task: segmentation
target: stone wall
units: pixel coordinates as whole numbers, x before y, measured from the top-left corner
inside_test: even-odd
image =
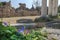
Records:
[[[26,16],[33,16],[37,15],[36,16],[41,14],[39,13],[38,12],[36,9],[32,8],[30,9],[26,8],[26,4],[20,3],[19,4],[20,6],[19,7],[15,9],[16,8],[11,7],[11,3],[9,2],[1,2],[6,4],[2,5],[4,6],[0,6],[0,17],[13,17]]]

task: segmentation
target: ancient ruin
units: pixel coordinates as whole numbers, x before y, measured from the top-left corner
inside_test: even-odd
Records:
[[[46,16],[47,14],[47,0],[42,0],[42,5],[41,12],[41,16]]]
[[[26,4],[22,3],[19,3],[20,7],[19,5],[19,8],[16,8],[16,9],[12,7],[11,6],[11,2],[10,1],[8,2],[0,2],[4,5],[0,6],[0,17],[12,17],[25,16],[36,16],[41,14],[39,13],[38,12],[33,6],[33,4],[31,9],[26,8]]]
[[[49,4],[48,11],[48,15],[55,16],[59,15],[58,14],[57,12],[58,10],[58,0],[49,0]],[[41,14],[43,16],[47,16],[47,0],[42,0],[42,7],[41,11],[42,9]]]
[[[42,15],[40,16],[45,16],[50,15],[55,16],[59,15],[57,13],[58,4],[58,0],[49,0],[49,6],[47,11],[47,0],[42,0],[42,7],[40,9],[40,11],[39,11],[33,7],[33,4],[31,9],[27,8],[26,9],[26,4],[22,3],[19,3],[20,7],[19,5],[19,8],[15,9],[16,8],[11,7],[11,1],[7,2],[0,2],[4,5],[0,6],[0,17],[12,17],[25,16],[37,16]],[[48,14],[47,15],[47,13],[48,13]]]

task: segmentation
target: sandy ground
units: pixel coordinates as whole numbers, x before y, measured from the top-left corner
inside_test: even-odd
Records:
[[[2,21],[9,22],[11,24],[17,23],[16,22],[16,20],[23,19],[30,19],[35,20],[35,18],[41,17],[39,16],[25,16],[23,17],[14,17],[6,18],[2,18],[3,20]],[[1,19],[0,17],[0,22],[1,20]]]

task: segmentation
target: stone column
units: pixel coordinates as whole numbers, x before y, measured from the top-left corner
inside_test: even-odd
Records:
[[[53,4],[53,0],[49,0],[49,4],[48,11],[48,15],[52,15],[52,11],[53,7],[52,8]]]
[[[52,8],[53,6],[52,12],[52,16],[57,16],[58,14],[58,0],[53,0],[53,4]]]
[[[45,16],[43,17],[47,16],[47,0],[42,0],[42,5],[41,12],[41,16]]]

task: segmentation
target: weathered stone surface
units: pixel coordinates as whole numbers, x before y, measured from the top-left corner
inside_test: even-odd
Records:
[[[40,15],[40,14],[36,9],[32,8],[30,9],[26,8],[26,4],[22,3],[19,3],[20,6],[19,7],[15,9],[16,8],[11,7],[11,3],[9,2],[1,2],[5,4],[1,7],[0,5],[0,17],[12,17],[25,16],[33,16]]]
[[[52,12],[53,0],[49,0],[49,4],[48,11],[48,15],[52,15]]]
[[[46,16],[47,14],[47,0],[42,0],[42,5],[41,12],[41,16]]]
[[[58,0],[49,0],[49,6],[48,11],[48,15],[57,16],[58,14]]]
[[[52,16],[57,16],[58,10],[58,0],[53,0],[53,4],[52,8],[53,6],[52,12]]]
[[[47,16],[47,0],[42,0],[42,7],[39,9],[41,9],[38,13],[38,10],[36,8],[35,10],[33,6],[31,9],[26,8],[26,4],[20,3],[19,6],[20,4],[19,8],[15,9],[16,8],[11,7],[11,2],[4,2],[4,5],[1,7],[0,5],[0,17],[12,17],[16,16],[14,17],[18,16],[16,17],[21,16],[37,16],[41,14],[41,16]],[[49,4],[48,15],[56,16],[57,14],[57,12],[58,0],[49,0]]]

